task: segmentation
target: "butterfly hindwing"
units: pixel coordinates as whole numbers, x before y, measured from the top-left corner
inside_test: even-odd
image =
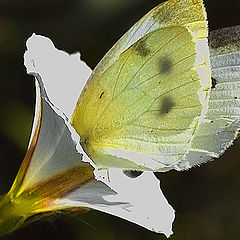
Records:
[[[208,65],[207,34],[207,28],[204,8],[200,1],[176,1],[170,0],[151,11],[135,26],[113,48],[103,59],[93,73],[79,100],[71,122],[81,137],[83,148],[98,167],[119,167],[125,169],[149,169],[157,171],[164,171],[169,168],[174,168],[177,162],[181,161],[189,150],[193,138],[206,106],[210,84],[210,77]],[[197,15],[190,16],[185,12],[187,8],[197,11]],[[145,32],[142,36],[143,25],[151,21],[150,27],[145,25]],[[121,44],[133,42],[125,50]],[[175,9],[181,5],[182,9]],[[199,24],[195,23],[198,19]]]
[[[202,163],[214,158],[218,158],[225,150],[231,146],[238,135],[240,127],[240,48],[240,26],[233,27],[225,28],[213,31],[210,34],[209,42],[211,55],[210,56],[213,83],[209,103],[208,111],[206,115],[205,120],[200,126],[197,134],[193,141],[191,149],[187,157],[189,163],[189,167]]]

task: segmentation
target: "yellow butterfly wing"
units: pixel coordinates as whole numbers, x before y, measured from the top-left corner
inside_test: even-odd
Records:
[[[185,160],[185,156],[189,150],[196,131],[206,111],[210,86],[209,57],[207,42],[207,29],[206,14],[202,1],[186,0],[171,0],[156,7],[145,16],[126,33],[106,55],[93,72],[79,99],[72,118],[72,124],[80,135],[83,148],[97,166],[102,168],[113,167],[125,169],[163,171],[177,167],[180,162]]]

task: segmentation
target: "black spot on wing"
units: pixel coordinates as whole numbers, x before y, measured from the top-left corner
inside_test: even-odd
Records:
[[[129,177],[131,178],[135,178],[139,176],[144,172],[140,171],[124,171],[124,174]]]
[[[172,59],[168,57],[162,57],[161,59],[160,57],[159,64],[159,73],[162,74],[169,74],[171,72],[173,64]]]
[[[216,79],[212,78],[211,77],[212,81],[212,85],[211,88],[214,89],[216,87],[217,81]]]
[[[147,45],[146,42],[146,40],[142,39],[140,39],[136,44],[134,47],[134,49],[138,55],[142,56],[143,57],[144,57],[150,54],[150,50]]]
[[[169,113],[175,105],[175,102],[174,102],[172,97],[170,96],[166,96],[162,98],[160,103],[159,114],[161,115],[165,115]]]

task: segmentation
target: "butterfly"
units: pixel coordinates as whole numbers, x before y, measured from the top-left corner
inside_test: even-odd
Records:
[[[127,170],[144,170],[164,172],[173,169],[181,170],[189,168],[192,164],[191,156],[207,150],[192,145],[206,114],[211,88],[209,53],[207,41],[208,36],[206,14],[202,1],[193,1],[189,0],[179,1],[170,0],[156,7],[146,15],[129,30],[113,47],[100,62],[93,72],[81,94],[74,112],[71,123],[80,135],[82,147],[98,168],[107,168],[112,167]]]
[[[210,63],[208,41],[208,33],[205,9],[201,0],[170,0],[156,7],[135,24],[112,48],[104,57],[97,66],[90,77],[78,100],[71,122],[80,136],[83,149],[98,167],[103,169],[111,167],[132,170],[163,172],[170,170],[185,170],[214,158],[218,158],[232,143],[238,134],[239,104],[238,83],[232,83],[232,79],[238,77],[238,66],[235,68],[227,65],[238,60],[237,53],[231,54],[231,49],[224,54],[220,51],[216,51],[214,45],[210,44],[211,58],[211,67]],[[234,87],[234,92],[230,90]]]

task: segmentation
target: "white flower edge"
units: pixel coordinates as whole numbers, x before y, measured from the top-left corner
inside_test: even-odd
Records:
[[[95,169],[95,180],[77,189],[60,199],[57,199],[54,204],[56,208],[63,208],[85,206],[114,215],[135,223],[155,232],[164,233],[168,238],[172,233],[172,226],[175,216],[173,208],[168,203],[161,190],[159,181],[152,172],[145,172],[137,178],[132,179],[126,176],[121,169],[98,170],[84,152],[79,143],[79,137],[71,126],[68,121],[71,117],[79,95],[91,73],[91,69],[84,62],[80,60],[80,53],[70,54],[55,48],[53,43],[49,38],[39,35],[34,34],[26,41],[27,50],[24,55],[24,63],[29,74],[39,75],[38,81],[42,90],[41,92],[42,96],[53,110],[52,112],[61,118],[71,133],[73,146],[83,155],[82,161],[90,162]],[[60,147],[54,149],[52,154],[60,154],[55,151],[61,151]],[[36,167],[33,169],[30,175],[34,177]],[[65,159],[60,159],[59,164]],[[38,109],[36,105],[36,117]],[[42,111],[42,115],[47,114]],[[36,103],[40,102],[37,98]],[[96,199],[102,200],[96,202]],[[35,127],[33,125],[33,133]],[[44,131],[48,132],[48,129]]]
[[[69,54],[63,51],[61,51],[55,48],[53,43],[49,38],[39,35],[34,34],[27,40],[26,44],[27,50],[24,55],[24,63],[28,73],[38,73],[43,80],[44,86],[48,97],[50,101],[66,115],[69,120],[71,116],[80,93],[84,87],[86,79],[89,77],[92,71],[84,62],[80,60],[80,53]]]
[[[83,206],[88,207],[117,216],[126,220],[137,224],[151,231],[165,234],[168,238],[172,233],[172,226],[175,216],[175,212],[164,196],[160,188],[159,182],[151,172],[145,172],[140,176],[135,179],[128,178],[120,169],[110,169],[106,177],[110,179],[107,185],[117,191],[116,195],[103,196],[103,198],[109,204],[105,205],[100,204],[90,205],[82,202],[82,196],[84,196],[84,189],[80,188],[62,199],[56,201],[56,204],[72,207],[77,206]]]

